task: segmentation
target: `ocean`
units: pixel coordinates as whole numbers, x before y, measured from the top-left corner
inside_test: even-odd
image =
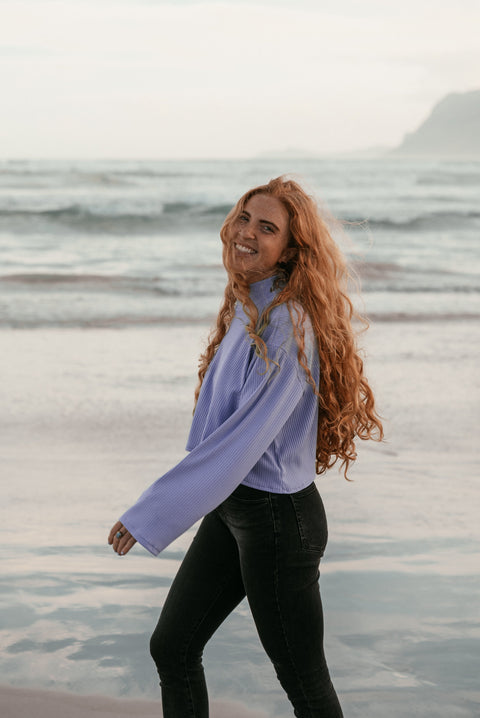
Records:
[[[10,162],[0,163],[1,312],[0,326],[19,328],[48,327],[111,327],[142,326],[170,322],[209,321],[216,312],[225,281],[218,233],[226,213],[245,190],[285,171],[284,163],[251,161],[181,162]],[[415,163],[404,161],[337,161],[294,162],[293,169],[332,214],[344,222],[345,236],[340,237],[362,276],[367,309],[373,319],[472,317],[479,314],[478,260],[480,163]]]
[[[327,659],[347,718],[413,715],[446,718],[480,715],[479,533],[477,516],[480,497],[477,431],[479,427],[480,267],[480,162],[336,159],[287,161],[258,159],[241,161],[0,161],[0,368],[1,374],[0,453],[3,497],[0,643],[3,684],[150,699],[160,695],[147,642],[172,578],[195,530],[191,528],[156,560],[138,546],[125,558],[116,557],[105,542],[110,526],[143,489],[184,455],[199,356],[220,303],[225,281],[219,232],[225,214],[245,190],[286,172],[301,180],[317,198],[334,233],[359,275],[363,296],[354,298],[368,315],[372,326],[361,339],[367,368],[387,430],[384,444],[362,444],[350,484],[335,469],[317,480],[329,518],[330,538],[322,568],[321,587],[325,610]],[[206,649],[205,662],[211,697],[242,702],[278,718],[292,714],[258,641],[245,601],[228,619]]]

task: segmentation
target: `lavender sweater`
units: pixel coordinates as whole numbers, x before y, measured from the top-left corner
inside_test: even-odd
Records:
[[[135,504],[121,516],[120,520],[135,538],[155,556],[200,518],[220,504],[240,484],[276,493],[292,493],[305,487],[314,479],[318,401],[297,359],[297,346],[288,309],[284,304],[272,310],[269,324],[262,334],[271,360],[268,371],[264,360],[257,356],[245,328],[247,318],[241,306],[237,306],[233,321],[206,373],[195,412],[186,448],[189,452],[183,460],[148,487]],[[250,295],[260,313],[273,299],[272,277],[250,285]],[[318,354],[308,318],[305,323],[306,356],[310,370],[318,386],[319,372]]]

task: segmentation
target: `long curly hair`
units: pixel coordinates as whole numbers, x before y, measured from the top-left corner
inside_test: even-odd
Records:
[[[298,348],[298,360],[318,398],[319,408],[316,453],[316,473],[321,474],[340,460],[346,479],[349,466],[357,458],[355,438],[383,440],[383,425],[376,412],[373,393],[364,374],[363,362],[357,347],[357,334],[369,324],[354,308],[348,294],[352,277],[343,254],[333,239],[325,221],[321,218],[316,202],[297,182],[282,176],[246,192],[227,215],[220,233],[223,244],[223,260],[229,276],[223,301],[205,351],[199,359],[199,381],[195,394],[196,403],[205,374],[234,316],[236,303],[241,302],[249,320],[247,331],[258,354],[269,364],[267,349],[261,335],[275,306],[287,303]],[[288,211],[290,233],[287,251],[274,272],[279,292],[259,318],[257,309],[249,295],[249,283],[245,275],[232,269],[230,259],[238,219],[250,198],[258,193],[276,197]],[[308,367],[305,352],[305,316],[309,317],[318,345],[320,365],[320,382],[317,388]],[[351,326],[354,319],[360,322],[360,329],[356,330]]]

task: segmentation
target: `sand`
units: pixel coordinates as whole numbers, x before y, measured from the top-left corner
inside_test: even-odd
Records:
[[[0,715],[4,718],[73,718],[111,718],[115,716],[122,718],[159,718],[163,715],[160,702],[140,700],[109,698],[97,695],[80,695],[63,692],[0,686]],[[405,706],[415,706],[413,714],[418,718],[432,718],[443,715],[453,718],[477,718],[480,713],[478,709],[480,705],[480,691],[472,692],[468,700],[459,692],[434,694],[427,688],[420,693],[407,688],[386,693],[382,691],[357,691],[343,697],[342,706],[345,718],[353,716],[369,716],[369,718],[385,718],[385,716],[397,716],[403,718],[412,711]],[[273,714],[245,706],[233,701],[212,701],[210,707],[210,718],[276,718]]]
[[[3,718],[68,718],[110,718],[115,715],[124,718],[159,718],[162,714],[160,702],[125,699],[117,699],[94,695],[88,696],[83,696],[61,692],[19,688],[7,686],[0,686],[0,713]],[[213,701],[211,707],[211,718],[266,718],[266,714],[260,711],[248,709],[234,702],[220,701]]]
[[[198,327],[121,331],[26,331],[1,334],[0,373],[4,379],[0,455],[5,509],[0,528],[2,547],[0,581],[0,666],[3,682],[17,687],[0,690],[0,714],[5,717],[161,716],[157,679],[147,643],[169,585],[192,535],[190,531],[156,560],[139,548],[121,560],[105,545],[110,525],[150,482],[181,457],[189,421],[199,335]],[[327,659],[346,718],[473,718],[479,715],[480,634],[478,610],[480,592],[478,508],[480,500],[478,453],[479,331],[475,322],[378,323],[369,330],[369,372],[386,419],[387,441],[383,446],[364,446],[351,485],[334,475],[319,481],[330,524],[330,538],[322,568],[321,587],[325,610]],[[261,647],[247,605],[241,604],[206,647],[205,664],[213,717],[288,718],[293,714]]]

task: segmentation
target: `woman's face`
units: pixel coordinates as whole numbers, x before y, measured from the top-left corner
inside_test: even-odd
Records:
[[[265,194],[256,194],[249,199],[233,226],[232,239],[233,246],[230,247],[229,258],[233,265],[232,269],[245,273],[249,282],[255,282],[273,275],[277,265],[288,246],[289,236],[289,215],[283,204],[275,197]]]

